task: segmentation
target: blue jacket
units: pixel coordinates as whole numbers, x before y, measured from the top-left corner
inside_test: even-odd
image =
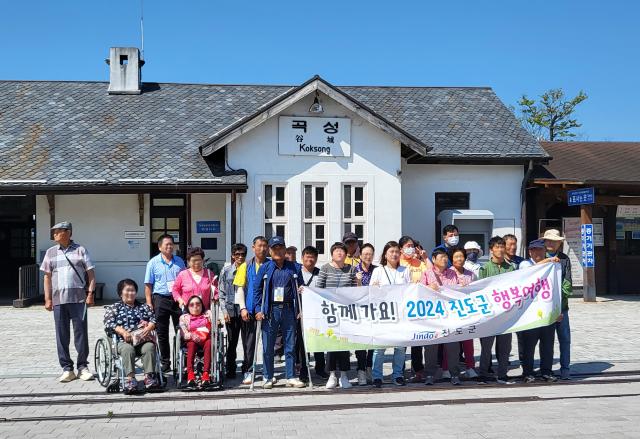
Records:
[[[245,304],[246,308],[249,313],[254,313],[254,306],[253,295],[252,291],[256,283],[261,283],[261,279],[256,272],[255,267],[255,257],[250,260],[247,264],[247,275],[245,293]],[[267,258],[261,266],[261,268],[271,259]]]
[[[253,283],[252,294],[252,298],[254,309],[254,313],[262,312],[267,317],[271,308],[272,296],[270,293],[272,290],[272,280],[273,274],[276,268],[276,263],[271,260],[261,266],[256,276],[256,279]],[[297,265],[286,260],[284,264],[284,269],[289,272],[292,276],[296,275],[297,279],[294,286],[294,306],[297,315],[299,309],[297,287],[303,284],[303,280],[301,270]],[[266,293],[263,289],[263,280],[266,275]],[[264,308],[262,308],[262,302],[263,294],[266,294],[264,304]]]

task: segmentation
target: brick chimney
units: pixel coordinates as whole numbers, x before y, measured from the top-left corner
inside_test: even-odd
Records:
[[[111,47],[109,57],[106,61],[110,68],[110,79],[108,91],[109,94],[141,94],[141,69],[145,61],[140,59],[140,51],[134,47]]]

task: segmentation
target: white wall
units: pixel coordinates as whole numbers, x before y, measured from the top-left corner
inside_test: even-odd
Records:
[[[428,250],[434,242],[440,243],[441,237],[435,235],[435,192],[470,192],[470,209],[488,209],[495,214],[493,236],[514,233],[521,240],[521,224],[520,191],[522,180],[524,176],[524,168],[520,165],[456,165],[434,164],[416,164],[408,165],[403,159],[402,178],[403,232],[426,244]]]
[[[325,110],[321,117],[348,117],[352,119],[351,132],[351,157],[328,157],[282,156],[278,154],[278,116],[273,117],[262,125],[232,142],[228,148],[228,162],[231,167],[247,169],[249,190],[238,197],[239,240],[249,246],[254,236],[264,234],[263,225],[262,184],[266,183],[287,182],[289,229],[286,238],[287,244],[302,248],[302,183],[327,182],[328,246],[342,238],[341,206],[342,200],[341,183],[366,183],[368,222],[364,238],[381,249],[386,241],[399,238],[401,231],[401,188],[398,173],[401,167],[400,145],[389,136],[327,97],[320,95]],[[310,116],[307,111],[313,100],[313,95],[307,97],[286,110],[282,115],[293,116]]]
[[[149,258],[149,196],[145,194],[145,226],[139,226],[138,196],[134,194],[128,195],[55,195],[55,222],[70,221],[73,225],[73,240],[86,247],[96,267],[96,281],[105,283],[104,298],[116,298],[116,282],[127,277],[134,279],[139,285],[139,294],[142,298],[145,266]],[[39,263],[42,252],[56,244],[50,239],[49,226],[49,214],[46,196],[37,196],[36,203],[37,250],[36,256]],[[147,239],[133,240],[125,239],[124,231],[144,231]]]
[[[225,238],[226,234],[226,213],[227,209],[226,204],[227,200],[225,194],[191,194],[191,234],[192,238],[191,242],[193,246],[201,246],[201,238],[217,238],[217,250],[205,250],[205,256],[216,262],[222,266],[227,257],[227,253],[226,248],[228,244]],[[221,225],[220,229],[220,233],[205,233],[201,234],[197,233],[196,221],[220,221]]]

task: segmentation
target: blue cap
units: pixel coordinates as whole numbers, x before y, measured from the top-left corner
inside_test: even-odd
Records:
[[[543,249],[546,248],[543,239],[537,239],[532,241],[531,241],[528,246],[529,249],[535,248],[539,248]]]
[[[271,238],[268,243],[269,248],[272,248],[276,246],[285,246],[285,243],[284,238],[283,238],[279,236],[275,236]]]

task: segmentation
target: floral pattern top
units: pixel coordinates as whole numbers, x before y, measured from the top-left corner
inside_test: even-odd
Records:
[[[116,334],[115,329],[119,326],[123,327],[126,331],[130,332],[137,329],[147,323],[156,323],[155,314],[148,305],[136,301],[133,306],[128,305],[121,301],[111,306],[107,307],[105,312],[104,321],[105,330],[109,336]],[[118,341],[124,341],[123,337],[117,334]]]

